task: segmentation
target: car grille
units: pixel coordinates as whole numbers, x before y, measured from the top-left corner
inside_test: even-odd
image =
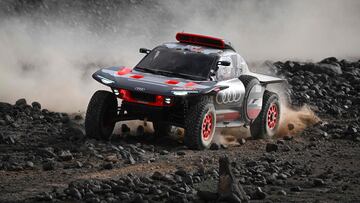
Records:
[[[151,94],[150,94],[136,91],[132,91],[131,93],[131,97],[136,100],[138,101],[149,102],[155,102],[156,100],[156,96]]]

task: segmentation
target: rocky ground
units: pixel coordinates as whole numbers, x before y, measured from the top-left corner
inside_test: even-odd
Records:
[[[53,112],[41,108],[41,104],[34,102],[30,105],[23,99],[19,100],[13,105],[0,102],[0,202],[46,201],[63,202],[214,202],[219,201],[237,202],[241,201],[264,202],[360,202],[360,121],[360,62],[339,61],[335,58],[328,58],[318,63],[280,62],[273,63],[272,71],[287,80],[289,100],[295,108],[308,104],[323,121],[308,128],[298,135],[290,135],[292,126],[288,124],[290,134],[270,140],[253,140],[248,137],[239,138],[239,145],[214,144],[210,150],[200,151],[188,150],[177,137],[156,138],[149,132],[140,127],[131,132],[116,131],[110,142],[92,140],[85,137],[82,125],[83,119],[81,115],[71,115]]]

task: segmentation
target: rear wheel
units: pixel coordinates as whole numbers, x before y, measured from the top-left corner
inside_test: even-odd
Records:
[[[197,149],[201,150],[202,149],[209,148],[213,139],[215,131],[216,119],[215,107],[210,99],[203,99],[190,107],[188,112],[189,112],[186,118],[185,134],[184,141],[185,145],[191,149]]]
[[[277,94],[266,90],[264,93],[263,100],[263,106],[261,111],[257,118],[254,121],[250,126],[250,129],[252,137],[256,139],[263,138],[270,138],[274,136],[279,126],[280,116],[280,106],[279,99]]]
[[[115,120],[117,116],[117,111],[118,105],[116,96],[111,92],[99,90],[99,91],[95,92],[90,101],[87,109],[85,123],[85,129],[87,137],[91,138],[108,140],[112,134],[115,124]]]

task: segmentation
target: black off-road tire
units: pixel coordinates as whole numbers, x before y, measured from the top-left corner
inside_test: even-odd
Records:
[[[270,138],[274,136],[279,126],[280,120],[280,104],[278,95],[275,93],[265,90],[263,98],[263,106],[261,111],[257,118],[254,121],[250,126],[250,128],[251,136],[255,139],[259,139]],[[273,112],[272,114],[273,116],[269,115],[270,108],[275,108],[272,106],[275,106],[276,110],[276,118],[275,116]],[[270,118],[271,124],[270,126],[268,122]],[[273,120],[275,117],[276,121]]]
[[[241,115],[244,115],[244,120],[246,124],[250,124],[251,120],[248,116],[247,113],[247,105],[248,99],[250,92],[254,86],[260,84],[260,81],[256,78],[252,76],[246,75],[241,75],[239,78],[242,83],[244,84],[245,88],[245,94],[243,104],[241,111]]]
[[[86,114],[85,125],[85,129],[87,137],[97,139],[108,140],[112,134],[116,122],[115,119],[117,115],[118,105],[116,96],[112,93],[107,91],[100,90],[95,92],[92,97],[89,103]]]
[[[171,126],[165,123],[166,122],[158,121],[154,121],[153,124],[154,131],[154,135],[157,137],[164,137],[169,135]]]
[[[186,117],[185,126],[185,133],[184,142],[187,147],[191,149],[200,150],[210,148],[212,141],[214,137],[216,126],[216,114],[214,105],[211,98],[203,98],[189,107],[188,112]],[[203,130],[204,121],[206,126],[205,128],[209,130]],[[205,122],[206,119],[208,121],[211,116],[211,122]],[[204,134],[208,131],[209,133]],[[208,117],[207,115],[212,115]],[[211,123],[211,125],[207,124]]]

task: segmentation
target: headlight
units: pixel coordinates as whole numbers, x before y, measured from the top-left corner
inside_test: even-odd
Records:
[[[172,91],[173,94],[177,96],[184,96],[188,94],[188,92],[186,91]]]

